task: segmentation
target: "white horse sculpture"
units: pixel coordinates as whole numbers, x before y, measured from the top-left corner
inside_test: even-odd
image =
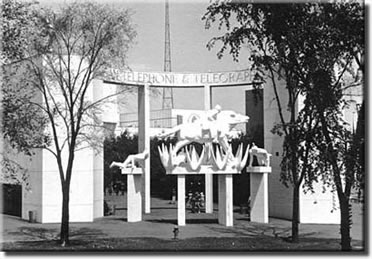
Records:
[[[227,155],[229,152],[229,146],[228,142],[235,134],[233,130],[237,124],[247,123],[250,117],[239,114],[233,111],[220,111],[220,107],[216,105],[215,112],[207,111],[205,117],[194,121],[190,123],[185,123],[175,127],[168,132],[159,136],[161,138],[176,134],[178,139],[178,141],[173,149],[174,156],[183,147],[193,142],[201,143],[202,144],[216,142],[218,142]],[[212,116],[207,116],[209,112]]]

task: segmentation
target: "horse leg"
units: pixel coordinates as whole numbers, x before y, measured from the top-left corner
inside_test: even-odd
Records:
[[[183,147],[186,146],[186,145],[191,143],[192,142],[186,139],[185,139],[183,140],[182,140],[176,143],[175,147],[173,148],[173,152],[172,150],[174,156],[176,156],[178,151]]]
[[[225,154],[229,156],[229,157],[230,162],[233,158],[232,149],[230,153],[230,148],[226,137],[224,138],[223,139],[219,141],[219,143],[225,152]]]
[[[249,151],[249,167],[252,167],[253,159],[253,155],[251,151]]]

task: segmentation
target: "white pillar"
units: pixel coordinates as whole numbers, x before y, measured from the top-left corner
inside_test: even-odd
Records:
[[[218,175],[218,187],[219,191],[218,202],[218,223],[227,226],[233,226],[233,178],[232,174],[227,174],[229,175]]]
[[[143,207],[145,213],[151,213],[151,206],[150,201],[151,197],[150,190],[150,117],[149,84],[144,84],[146,85],[138,87],[138,149],[138,153],[143,152],[146,148],[149,152],[149,157],[147,158],[142,166],[143,171],[142,175],[143,179],[142,183],[143,199]]]
[[[252,222],[269,223],[268,208],[268,173],[250,173],[250,184],[251,202],[251,206],[250,217]]]
[[[142,184],[141,174],[128,174],[127,177],[127,221],[130,222],[138,222],[142,220],[142,196],[141,192]]]
[[[186,224],[186,217],[185,198],[185,175],[177,175],[177,208],[178,206],[177,213],[178,217],[177,218],[179,227],[180,226],[185,226]]]
[[[213,175],[211,174],[205,174],[205,212],[208,213],[213,213]],[[210,85],[204,85],[204,109],[206,110],[210,110],[212,105],[211,102],[211,89]]]

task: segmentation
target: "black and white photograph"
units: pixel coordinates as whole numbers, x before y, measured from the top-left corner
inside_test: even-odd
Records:
[[[101,252],[105,254],[126,255],[152,254],[177,255],[196,254],[200,256],[211,254],[240,255],[368,255],[369,227],[368,221],[367,126],[366,118],[367,72],[365,44],[367,40],[368,4],[361,0],[287,1],[248,0],[1,0],[1,120],[2,132],[0,155],[1,166],[0,183],[0,249],[2,255],[55,254]]]

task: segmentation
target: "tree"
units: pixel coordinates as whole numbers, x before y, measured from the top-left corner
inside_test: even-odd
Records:
[[[48,135],[43,134],[46,124],[46,117],[34,106],[28,101],[35,98],[35,90],[27,84],[23,84],[21,79],[27,76],[23,62],[30,55],[34,54],[31,50],[31,42],[36,38],[41,37],[40,22],[36,9],[36,3],[20,2],[13,0],[6,0],[1,2],[2,12],[2,47],[1,52],[2,76],[1,80],[2,84],[1,94],[2,100],[1,112],[3,125],[2,130],[4,142],[2,155],[3,177],[5,181],[20,183],[25,182],[27,175],[27,170],[17,163],[10,155],[16,152],[20,152],[27,155],[32,155],[32,148],[48,145],[49,140]]]
[[[318,148],[328,170],[332,171],[333,175],[333,180],[335,184],[340,207],[341,217],[341,240],[342,250],[346,251],[351,250],[351,238],[350,234],[351,222],[351,211],[350,196],[351,190],[355,182],[355,171],[350,171],[345,162],[350,160],[346,158],[350,155],[351,133],[344,127],[342,117],[342,97],[340,84],[334,81],[332,71],[320,70],[315,73],[313,78],[314,88],[316,87],[318,91],[314,91],[308,96],[307,100],[313,108],[321,124],[321,133],[314,137],[318,142]],[[327,102],[323,98],[319,98],[319,94],[323,95],[327,93]]]
[[[341,219],[341,244],[342,250],[347,251],[351,250],[351,210],[350,197],[352,188],[364,185],[364,127],[364,97],[358,118],[357,132],[353,133],[345,127],[345,123],[342,117],[342,110],[347,103],[343,100],[343,89],[354,86],[354,82],[348,86],[347,71],[351,71],[355,67],[359,70],[364,71],[364,9],[360,3],[355,2],[338,4],[325,7],[332,10],[333,18],[338,14],[337,22],[329,24],[324,36],[335,40],[323,42],[321,50],[318,46],[314,69],[310,76],[309,90],[307,88],[307,101],[312,105],[320,124],[321,131],[317,138],[318,148],[323,159],[330,169],[337,193],[340,207]],[[352,76],[354,81],[360,81],[356,84],[363,84],[363,76]]]
[[[350,67],[350,60],[355,56],[355,48],[363,49],[363,43],[360,39],[363,34],[363,17],[360,4],[352,2],[348,3],[323,4],[319,3],[287,4],[250,4],[238,2],[214,2],[208,8],[205,16],[207,29],[218,18],[220,29],[225,24],[227,31],[224,35],[213,38],[207,46],[212,47],[218,41],[222,41],[222,46],[218,54],[220,58],[229,47],[231,55],[237,60],[242,46],[248,47],[250,51],[249,58],[253,65],[252,68],[264,74],[268,74],[273,85],[281,123],[274,128],[275,133],[284,134],[282,170],[281,178],[284,183],[292,183],[293,191],[292,241],[298,242],[299,196],[299,188],[303,184],[311,189],[313,180],[318,178],[316,167],[324,167],[324,161],[312,153],[315,144],[311,137],[319,133],[323,124],[322,124],[317,113],[313,111],[311,106],[307,105],[297,114],[296,106],[299,96],[304,96],[317,86],[310,84],[317,70],[326,66],[328,70],[338,64],[345,63],[341,75],[337,75],[336,82],[341,79],[346,69]],[[289,119],[285,120],[283,104],[278,93],[278,86],[276,82],[276,77],[283,78],[286,82],[285,86],[288,99],[287,109],[289,113]],[[350,25],[350,19],[357,23]],[[321,175],[325,181],[330,179]],[[342,219],[344,214],[341,212]]]
[[[301,44],[295,45],[294,40],[303,37],[306,26],[308,8],[297,4],[278,4],[274,5],[262,4],[231,3],[220,2],[210,5],[204,18],[207,22],[207,27],[219,16],[220,28],[225,23],[228,32],[222,36],[216,37],[209,42],[208,47],[212,47],[216,41],[222,41],[223,45],[217,56],[221,57],[225,50],[230,46],[230,52],[237,61],[242,45],[251,48],[249,59],[252,63],[252,68],[259,72],[262,77],[267,74],[272,83],[281,123],[275,126],[273,131],[280,135],[284,134],[282,170],[281,179],[287,187],[290,182],[293,187],[292,242],[298,242],[299,204],[299,192],[303,179],[309,179],[308,183],[311,185],[310,177],[305,177],[308,163],[303,163],[303,170],[300,170],[299,159],[299,153],[309,154],[310,145],[308,141],[304,149],[300,149],[302,140],[300,135],[301,131],[307,124],[297,117],[297,101],[301,91],[301,80],[304,75],[298,68],[298,54],[303,50]],[[286,80],[285,88],[287,95],[288,103],[284,104],[279,94],[280,89],[277,81],[280,77]],[[237,26],[231,29],[232,24],[231,17],[236,17]],[[284,116],[285,110],[289,113],[288,117]],[[309,118],[303,115],[302,119]]]
[[[82,3],[75,2],[61,6],[60,10],[55,12],[46,9],[39,12],[42,22],[42,27],[45,37],[32,42],[32,49],[36,52],[36,57],[27,59],[28,70],[31,75],[27,80],[38,92],[43,102],[32,102],[47,116],[51,138],[51,146],[43,147],[52,153],[56,160],[62,188],[62,212],[60,242],[64,246],[69,243],[69,201],[70,185],[74,164],[75,152],[79,149],[86,147],[93,136],[98,134],[99,139],[103,142],[103,136],[97,133],[101,132],[99,116],[100,106],[112,96],[127,91],[126,88],[110,96],[97,100],[92,100],[88,95],[92,80],[100,78],[109,74],[111,68],[121,68],[125,67],[126,53],[131,44],[135,34],[131,24],[129,11],[100,4],[86,2]],[[66,152],[67,156],[62,155]]]

